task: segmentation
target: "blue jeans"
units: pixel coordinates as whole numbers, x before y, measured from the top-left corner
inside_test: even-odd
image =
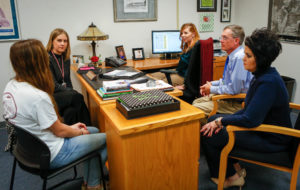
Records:
[[[64,143],[61,149],[57,155],[54,159],[50,164],[50,168],[53,169],[61,167],[70,163],[74,161],[91,152],[100,148],[99,153],[101,154],[103,166],[107,160],[106,137],[106,133],[97,133],[100,131],[94,127],[88,127],[90,134],[86,135],[77,136],[72,138],[65,138]],[[88,186],[96,186],[100,184],[101,172],[100,173],[99,159],[96,157],[91,159],[84,162],[84,179],[86,183],[87,181]]]

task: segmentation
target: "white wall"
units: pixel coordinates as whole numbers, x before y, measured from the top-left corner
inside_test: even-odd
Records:
[[[16,0],[19,14],[19,20],[22,38],[36,38],[42,41],[46,46],[50,32],[57,27],[63,28],[69,33],[71,46],[72,54],[81,54],[85,56],[85,62],[92,53],[91,47],[88,42],[78,41],[76,37],[84,31],[92,22],[105,33],[109,35],[109,39],[104,41],[99,42],[96,50],[98,55],[100,52],[103,58],[116,54],[114,46],[123,45],[128,59],[132,56],[132,48],[143,47],[146,56],[151,54],[151,30],[162,29],[177,29],[176,12],[176,0],[157,0],[158,4],[158,20],[154,22],[123,22],[115,23],[113,16],[113,0],[91,0],[87,1],[77,0],[32,0],[30,1]],[[248,35],[255,27],[267,26],[268,6],[268,0],[232,0],[232,12],[231,23],[243,25]],[[296,49],[299,53],[299,45],[283,44],[283,52],[274,64],[282,74],[296,78],[299,82],[300,78],[296,75],[299,65],[297,64]],[[3,92],[5,86],[9,79],[14,76],[9,60],[9,49],[13,42],[0,42],[0,62],[1,66],[0,73],[1,78],[0,83],[0,91]],[[199,14],[196,10],[197,0],[179,0],[179,26],[186,22],[193,22],[199,28]],[[215,14],[215,32],[201,33],[200,36],[203,40],[209,37],[218,38],[224,26],[230,23],[220,23],[220,4],[221,0],[218,0],[217,11]],[[300,97],[298,95],[298,99],[295,95],[295,102],[300,103]],[[0,116],[4,112],[1,104],[0,109]],[[300,89],[297,89],[296,95],[300,93]]]
[[[267,27],[268,23],[268,18],[269,0],[235,0],[234,2],[236,6],[235,8],[236,16],[236,23],[244,27],[246,35],[250,35],[253,30],[257,28],[263,27]],[[300,79],[300,66],[299,62],[300,44],[294,44],[282,42],[282,52],[274,62],[272,66],[276,67],[280,74],[286,76],[296,79],[296,83],[294,87],[294,92],[292,98],[292,102],[300,103],[300,89],[298,86]]]

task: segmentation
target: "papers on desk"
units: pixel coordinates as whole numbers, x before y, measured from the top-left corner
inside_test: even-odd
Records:
[[[118,70],[112,70],[114,71],[108,72],[103,74],[103,78],[112,79],[122,79],[120,78],[128,79],[135,78],[135,77],[143,75],[143,73],[138,71],[132,71],[124,70],[120,70],[116,69]]]
[[[154,82],[154,85],[149,85],[149,83],[133,84],[129,85],[132,86],[130,87],[137,91],[145,91],[159,89],[165,91],[170,91],[174,89],[173,86],[161,80],[152,81]]]

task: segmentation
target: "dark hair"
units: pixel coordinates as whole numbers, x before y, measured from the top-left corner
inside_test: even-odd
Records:
[[[230,25],[226,26],[223,30],[230,29],[232,32],[232,37],[237,38],[239,38],[240,39],[239,44],[242,45],[245,37],[245,35],[244,31],[242,27],[238,25]]]
[[[281,51],[282,50],[282,46],[276,34],[266,28],[260,28],[262,29],[258,29],[254,30],[251,36],[246,37],[245,41],[245,45],[249,48],[250,48],[253,53],[255,57],[256,63],[256,69],[255,73],[259,74],[265,71],[270,67],[272,63],[277,57]]]

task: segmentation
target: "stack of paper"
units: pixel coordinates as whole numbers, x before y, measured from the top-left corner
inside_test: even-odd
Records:
[[[174,89],[173,86],[161,80],[152,81],[155,83],[153,85],[149,85],[149,83],[133,84],[131,85],[131,89],[132,88],[137,91],[145,91],[159,89],[165,91],[170,91]]]

